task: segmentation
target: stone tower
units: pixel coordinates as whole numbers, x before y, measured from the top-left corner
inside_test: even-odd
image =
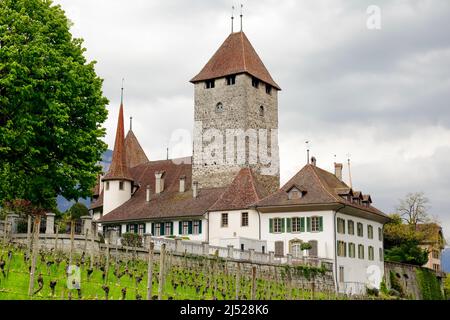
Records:
[[[269,73],[243,31],[231,33],[221,46],[197,76],[190,81],[195,84],[194,137],[193,172],[193,180],[199,183],[200,188],[208,188],[228,186],[243,167],[250,167],[258,180],[265,188],[267,192],[273,192],[279,189],[278,111],[278,101],[277,96],[280,89]]]

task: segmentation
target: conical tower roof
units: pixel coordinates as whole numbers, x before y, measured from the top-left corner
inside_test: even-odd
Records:
[[[190,81],[193,83],[240,73],[247,73],[272,86],[278,90],[282,90],[273,79],[248,39],[244,32],[231,33],[228,37],[198,75],[197,75]]]
[[[139,165],[150,162],[146,155],[134,133],[130,128],[127,134],[125,140],[125,146],[127,159],[127,163],[129,168],[133,168]]]
[[[111,163],[108,171],[103,180],[127,180],[134,181],[129,171],[126,152],[124,134],[124,126],[123,107],[123,103],[121,103],[119,113],[114,149]]]

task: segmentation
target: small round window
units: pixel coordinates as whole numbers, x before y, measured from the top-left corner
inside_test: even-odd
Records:
[[[224,110],[223,104],[220,102],[218,104],[217,102],[216,108],[216,112],[223,112]]]
[[[265,113],[264,106],[260,106],[259,110],[259,114],[262,118],[264,115],[264,111]]]

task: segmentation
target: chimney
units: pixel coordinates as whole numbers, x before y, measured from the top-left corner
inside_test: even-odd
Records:
[[[317,160],[315,157],[312,157],[311,160],[312,165],[315,166],[316,166]]]
[[[182,176],[180,177],[179,186],[179,191],[180,193],[184,193],[186,190],[185,186],[186,176]]]
[[[194,181],[193,184],[193,197],[196,198],[198,197],[198,182]]]
[[[147,185],[146,190],[146,202],[150,202],[150,185]]]
[[[334,163],[335,167],[335,175],[341,182],[342,180],[342,176],[343,164],[341,163]]]
[[[162,193],[164,190],[164,176],[165,172],[163,171],[157,171],[159,172],[155,172],[155,193],[158,194]]]

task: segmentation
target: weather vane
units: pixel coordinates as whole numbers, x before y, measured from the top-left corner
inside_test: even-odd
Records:
[[[234,31],[234,12],[235,8],[233,4],[232,8],[231,23],[231,33],[235,32]]]
[[[243,31],[243,4],[239,5],[241,6],[240,14],[240,18],[241,32]]]

